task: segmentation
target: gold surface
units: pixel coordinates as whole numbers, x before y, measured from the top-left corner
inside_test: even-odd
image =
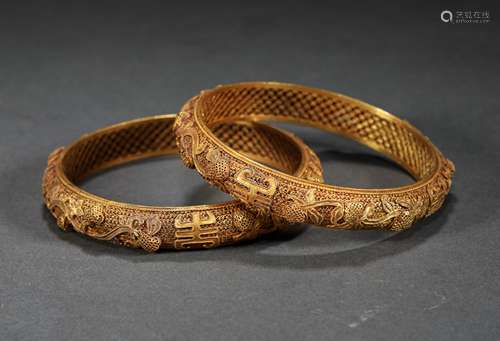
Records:
[[[57,220],[58,226],[65,230],[73,230],[99,240],[108,240],[125,246],[138,247],[150,252],[163,248],[182,249],[209,248],[252,239],[276,229],[278,223],[272,221],[269,215],[263,216],[248,211],[240,201],[234,201],[218,204],[181,207],[158,207],[127,204],[105,199],[82,190],[76,184],[91,174],[124,163],[149,157],[178,153],[173,130],[175,115],[161,115],[121,123],[85,135],[69,146],[56,149],[48,158],[48,164],[43,177],[43,194],[45,203]],[[261,124],[240,122],[240,123],[216,125],[213,129],[214,134],[228,145],[246,155],[290,174],[318,181],[322,179],[322,170],[318,158],[302,141],[292,135]],[[205,145],[197,144],[193,136],[185,138],[196,145],[196,153],[212,160],[210,164],[203,162],[196,164],[201,168],[206,167],[216,177],[231,168],[220,154],[209,150]]]
[[[409,123],[373,106],[352,98],[332,92],[298,85],[269,82],[254,82],[218,86],[214,89],[203,91],[184,105],[175,125],[178,141],[184,141],[185,136],[191,136],[197,144],[178,143],[186,166],[196,168],[204,178],[225,192],[244,202],[253,211],[259,213],[269,212],[274,219],[289,223],[306,223],[341,229],[377,229],[402,230],[411,226],[415,221],[433,213],[441,207],[450,189],[454,166],[422,133]],[[245,156],[217,137],[211,128],[214,124],[244,120],[251,122],[267,120],[282,121],[307,125],[345,136],[380,152],[398,163],[414,177],[417,182],[407,186],[383,189],[361,189],[322,184],[298,178],[270,168]],[[224,160],[228,168],[221,174],[213,171],[212,162],[207,154],[199,153],[197,148],[198,144]]]

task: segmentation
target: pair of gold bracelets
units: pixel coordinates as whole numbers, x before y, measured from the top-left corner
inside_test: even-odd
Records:
[[[56,149],[50,156],[43,180],[43,192],[45,203],[63,230],[71,229],[96,239],[106,240],[152,252],[161,248],[174,249],[208,248],[250,240],[288,225],[298,223],[312,224],[333,229],[379,229],[399,231],[410,227],[414,222],[435,212],[441,207],[450,189],[454,166],[423,134],[409,123],[366,103],[332,92],[296,85],[271,82],[253,82],[219,86],[205,91],[189,100],[178,115],[162,115],[122,123],[85,135],[69,146]],[[204,179],[237,200],[228,203],[182,207],[158,207],[135,205],[107,200],[80,189],[76,184],[96,172],[124,163],[145,158],[178,153],[187,167],[196,169]],[[382,153],[402,166],[417,181],[411,185],[385,189],[357,189],[324,184],[320,161],[313,151],[294,135],[258,122],[270,120],[303,124],[345,136]]]

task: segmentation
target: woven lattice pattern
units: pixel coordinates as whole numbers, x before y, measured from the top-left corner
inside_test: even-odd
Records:
[[[95,172],[116,164],[134,159],[157,155],[170,154],[177,150],[175,136],[172,132],[173,120],[153,120],[125,126],[116,126],[88,137],[73,147],[68,149],[63,160],[64,171],[70,180],[76,182]],[[230,124],[218,124],[214,129],[216,136],[233,148],[251,157],[259,157],[266,160],[272,160],[274,165],[283,170],[291,173],[296,170],[301,160],[300,152],[291,139],[287,139],[282,135],[278,135],[275,130],[262,125],[257,130],[254,126],[232,123]]]
[[[436,162],[432,159],[436,156],[431,152],[426,143],[422,143],[422,137],[406,127],[402,127],[400,119],[396,124],[391,118],[377,113],[375,108],[370,109],[338,95],[331,93],[321,93],[304,88],[293,88],[273,87],[271,82],[267,87],[246,85],[242,87],[224,87],[217,89],[200,101],[200,108],[207,122],[212,123],[229,119],[247,119],[251,116],[265,116],[269,119],[285,119],[289,121],[294,120],[300,123],[314,124],[325,130],[346,135],[372,147],[386,154],[398,162],[417,178],[421,179],[433,172]]]
[[[260,125],[258,130],[253,126],[245,125],[242,121],[238,124],[221,124],[216,126],[213,130],[214,134],[230,147],[252,158],[257,158],[267,160],[272,160],[275,166],[288,173],[292,173],[297,169],[301,159],[300,151],[296,147],[291,139],[287,139],[282,135],[277,135],[274,129],[270,129],[266,126]]]
[[[105,130],[100,133],[91,135],[73,148],[68,149],[63,160],[63,167],[65,173],[71,181],[78,181],[90,174],[96,171],[104,168],[121,160],[125,161],[139,157],[143,158],[155,154],[164,154],[171,153],[176,150],[175,138],[171,131],[173,123],[171,120],[154,120],[127,126],[116,126]]]

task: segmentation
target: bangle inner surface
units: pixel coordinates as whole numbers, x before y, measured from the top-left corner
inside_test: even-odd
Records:
[[[241,119],[285,121],[304,124],[342,135],[366,145],[386,155],[398,163],[417,180],[422,180],[430,177],[436,172],[438,165],[438,158],[432,145],[416,128],[380,109],[370,105],[348,97],[330,92],[299,86],[281,84],[277,85],[272,83],[242,84],[220,86],[204,94],[197,103],[196,112],[203,124],[210,126],[216,123]]]
[[[130,125],[116,125],[83,137],[75,143],[67,148],[62,161],[62,169],[68,180],[74,183],[80,182],[87,177],[102,170],[128,162],[149,157],[173,154],[178,153],[173,128],[174,120],[157,120],[148,120]],[[214,134],[232,148],[255,160],[288,173],[294,173],[300,167],[302,160],[302,154],[296,143],[287,135],[264,125],[242,122],[216,124],[212,127]]]

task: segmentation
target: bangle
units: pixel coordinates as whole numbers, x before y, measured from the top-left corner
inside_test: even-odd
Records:
[[[47,207],[57,219],[58,226],[64,230],[71,229],[96,239],[111,241],[125,246],[140,247],[149,252],[156,251],[161,248],[186,249],[214,247],[251,239],[274,230],[277,225],[268,217],[261,217],[247,210],[241,202],[237,201],[216,204],[181,207],[155,207],[116,202],[93,195],[79,188],[76,184],[91,174],[124,163],[149,157],[178,153],[173,132],[175,115],[161,115],[120,123],[85,135],[67,147],[58,148],[50,154],[43,178],[43,196]],[[214,134],[234,149],[248,156],[296,176],[320,180],[322,172],[319,160],[311,150],[297,138],[282,131],[259,124],[242,122],[231,124],[222,124],[214,127]],[[217,155],[211,152],[210,157],[216,159]]]
[[[415,221],[431,214],[440,208],[450,189],[454,166],[422,133],[409,123],[367,103],[333,92],[297,85],[272,82],[252,82],[220,86],[203,92],[185,104],[177,120],[178,141],[182,141],[187,131],[206,147],[219,155],[231,168],[228,176],[221,179],[210,168],[199,166],[210,161],[195,153],[192,147],[185,143],[178,143],[181,153],[190,155],[195,162],[185,162],[187,166],[196,167],[203,177],[222,190],[245,203],[254,211],[269,214],[288,223],[306,223],[341,229],[375,229],[402,230],[411,226]],[[269,120],[299,123],[342,135],[384,154],[399,164],[415,178],[415,183],[397,188],[377,189],[361,189],[342,187],[308,181],[270,168],[246,157],[219,139],[210,128],[214,124],[237,120],[256,121]]]

